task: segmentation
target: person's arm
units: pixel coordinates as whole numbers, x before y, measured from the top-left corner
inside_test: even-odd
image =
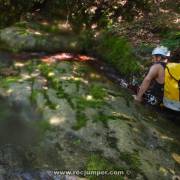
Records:
[[[149,87],[152,80],[156,78],[158,74],[158,67],[157,65],[153,65],[150,69],[148,73],[144,79],[137,94],[137,95],[134,96],[134,99],[137,101],[141,102],[143,99],[143,95]]]

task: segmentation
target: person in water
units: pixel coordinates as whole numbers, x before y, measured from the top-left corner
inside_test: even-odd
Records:
[[[148,74],[145,77],[142,83],[139,88],[138,93],[135,95],[133,95],[134,99],[139,102],[145,101],[147,103],[153,105],[159,105],[162,103],[163,97],[164,85],[165,67],[167,62],[170,55],[170,53],[166,47],[162,46],[157,46],[152,52],[152,61],[153,63],[149,70]]]

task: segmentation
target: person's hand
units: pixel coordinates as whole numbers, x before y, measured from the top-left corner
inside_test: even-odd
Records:
[[[133,95],[134,100],[138,102],[142,102],[144,100],[136,95]]]

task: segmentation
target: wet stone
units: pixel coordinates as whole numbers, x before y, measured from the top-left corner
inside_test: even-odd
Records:
[[[95,168],[92,170],[103,170],[107,167],[111,169],[127,169],[132,171],[132,176],[128,179],[171,179],[173,174],[177,174],[180,170],[177,162],[180,148],[179,139],[179,127],[166,120],[159,114],[140,105],[137,105],[128,97],[132,95],[124,89],[120,89],[103,75],[88,67],[84,64],[80,64],[71,62],[56,62],[56,65],[48,65],[42,64],[33,69],[31,62],[25,66],[20,67],[20,73],[21,81],[8,81],[8,88],[1,87],[0,96],[0,178],[13,179],[61,179],[80,178],[75,176],[70,177],[58,176],[55,177],[51,170],[87,170],[88,167]]]

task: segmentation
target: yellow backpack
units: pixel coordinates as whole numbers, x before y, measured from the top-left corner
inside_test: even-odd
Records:
[[[180,63],[169,63],[166,65],[165,72],[165,79],[164,90],[163,105],[168,108],[176,111],[180,111]]]

